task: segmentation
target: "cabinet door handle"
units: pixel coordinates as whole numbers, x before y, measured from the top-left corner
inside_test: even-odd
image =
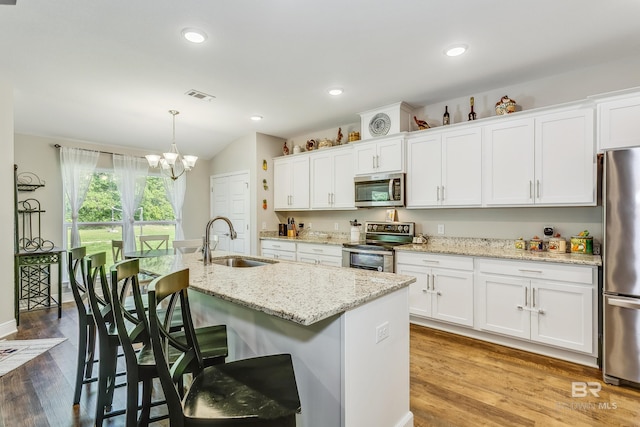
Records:
[[[331,193],[328,193],[328,203],[330,206],[331,202]]]
[[[435,260],[423,259],[422,261],[426,263],[435,263],[437,264],[441,261]]]
[[[380,167],[379,162],[379,155],[376,155],[376,168],[379,168]]]
[[[542,274],[543,272],[542,270],[538,270],[522,269],[518,269],[518,271],[526,273],[535,273]]]
[[[335,193],[331,193],[331,204],[334,205],[335,203]]]
[[[315,252],[321,252],[321,253],[325,251],[322,249],[317,248],[313,248],[311,249]]]
[[[276,248],[280,248],[281,246],[277,244],[273,244],[272,247]]]
[[[532,288],[532,308],[535,308],[536,306],[536,297],[535,288]]]
[[[530,179],[529,184],[529,198],[532,199],[533,197],[533,183]]]
[[[441,189],[441,200],[444,201],[445,199],[445,186],[442,186]]]
[[[372,168],[375,169],[376,167],[376,156],[374,156],[376,155],[372,156]]]
[[[539,198],[540,198],[540,181],[538,180],[536,180],[536,197]]]
[[[437,197],[437,201],[440,201],[440,186],[437,186],[436,191]]]
[[[525,286],[524,290],[525,294],[525,301],[524,306],[526,307],[528,304],[528,290]]]
[[[422,291],[423,293],[427,293],[428,291],[428,287],[427,289],[423,288]]]

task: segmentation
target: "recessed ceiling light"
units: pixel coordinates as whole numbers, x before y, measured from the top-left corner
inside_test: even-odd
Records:
[[[456,45],[448,47],[444,51],[445,55],[452,57],[458,56],[461,55],[466,52],[467,48],[468,48],[467,45]]]
[[[339,88],[333,88],[328,91],[328,92],[330,95],[335,96],[341,95],[343,93],[343,89]]]
[[[182,36],[187,40],[193,43],[200,43],[204,42],[207,38],[207,34],[203,31],[198,29],[192,28],[186,28],[182,30]]]
[[[251,115],[251,120],[255,121],[259,121],[263,119],[263,117],[259,115],[253,115],[252,117]]]

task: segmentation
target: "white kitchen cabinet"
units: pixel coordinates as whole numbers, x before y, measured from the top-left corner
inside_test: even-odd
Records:
[[[594,267],[502,260],[493,260],[481,259],[476,261],[477,279],[476,306],[478,322],[476,326],[482,330],[585,353],[594,353],[594,331],[596,327],[596,275]]]
[[[640,146],[640,110],[640,94],[635,93],[613,97],[610,99],[601,101],[597,105],[599,145],[599,150],[607,150],[631,147]]]
[[[484,130],[483,158],[484,162],[483,175],[483,184],[484,204],[488,206],[509,205],[532,205],[549,206],[594,205],[596,201],[596,161],[594,145],[593,118],[593,110],[587,108],[574,110],[543,114],[531,117],[487,125]]]
[[[274,259],[278,259],[290,261],[296,261],[296,243],[279,240],[261,240],[261,255],[264,257]]]
[[[434,319],[464,326],[473,326],[474,318],[474,287],[473,258],[460,256],[437,255],[420,253],[414,253],[398,251],[396,255],[396,273],[416,277],[416,282],[410,285],[409,294],[410,315]]]
[[[354,174],[353,149],[349,145],[348,147],[323,150],[314,155],[310,156],[310,173],[311,177],[310,184],[310,204],[312,209],[355,209],[354,196]]]
[[[297,261],[317,265],[325,265],[338,267],[342,267],[342,246],[338,245],[317,244],[305,243],[297,243]]]
[[[292,155],[274,159],[274,210],[284,210],[309,209],[309,185],[310,181],[309,176],[309,155]]]
[[[482,202],[482,148],[481,141],[482,135],[480,127],[476,126],[452,131],[428,133],[407,141],[407,207],[468,206],[479,206]]]
[[[404,136],[396,137],[368,142],[353,143],[355,168],[355,175],[367,175],[383,173],[393,173],[404,172]]]

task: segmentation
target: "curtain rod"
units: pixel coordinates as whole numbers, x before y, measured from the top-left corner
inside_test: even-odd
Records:
[[[116,153],[99,150],[92,150],[84,148],[75,148],[78,149],[86,151],[96,151],[102,154],[113,155],[124,155],[121,153]],[[54,147],[60,149],[58,148],[62,148],[63,147],[59,144],[54,144]],[[133,157],[146,158],[143,156],[131,156]]]

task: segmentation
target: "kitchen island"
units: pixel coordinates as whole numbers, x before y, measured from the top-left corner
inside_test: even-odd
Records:
[[[409,409],[409,310],[408,285],[415,281],[415,277],[351,269],[319,266],[283,261],[252,267],[241,268],[213,264],[204,266],[197,253],[140,260],[142,270],[162,274],[189,267],[191,287],[190,298],[195,325],[227,324],[229,340],[229,360],[278,353],[288,353],[292,355],[303,412],[296,419],[298,427],[366,426],[401,427],[413,425],[413,416]],[[229,254],[222,252],[213,252],[214,260]]]

